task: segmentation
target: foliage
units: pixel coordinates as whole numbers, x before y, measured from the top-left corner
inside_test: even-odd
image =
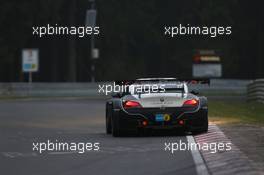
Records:
[[[121,79],[130,79],[138,77],[157,76],[191,77],[191,59],[194,49],[212,49],[219,50],[223,59],[224,78],[254,78],[264,76],[262,56],[263,44],[262,27],[263,29],[261,2],[250,2],[243,0],[213,0],[193,0],[189,1],[157,0],[119,0],[97,0],[98,18],[97,23],[100,27],[100,37],[96,37],[96,45],[100,50],[100,59],[96,61],[96,74],[97,80]],[[75,38],[69,37],[58,37],[52,36],[44,38],[38,38],[32,35],[32,26],[38,26],[50,24],[67,25],[73,22],[76,26],[84,25],[84,21],[86,10],[91,7],[88,0],[71,0],[67,1],[59,0],[2,0],[0,6],[0,81],[24,81],[21,71],[21,49],[31,47],[40,49],[40,71],[33,76],[36,81],[70,81],[69,69],[76,66],[77,81],[89,81],[90,67],[90,38],[75,39],[74,46],[69,49],[69,41]],[[232,26],[233,32],[231,37],[225,36],[217,38],[199,37],[180,37],[169,39],[163,35],[165,25],[177,25],[181,23],[193,25]],[[69,53],[76,52],[75,65],[70,64],[69,59],[72,59]],[[76,6],[71,5],[76,1]]]

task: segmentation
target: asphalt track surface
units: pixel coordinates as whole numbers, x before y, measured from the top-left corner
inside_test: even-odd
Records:
[[[135,136],[116,138],[105,134],[105,102],[101,100],[77,99],[65,99],[47,100],[38,100],[0,101],[0,174],[7,175],[11,174],[14,175],[76,175],[80,174],[103,175],[107,174],[114,175],[147,174],[156,175],[160,174],[164,175],[177,174],[196,174],[196,166],[193,159],[191,151],[177,151],[172,154],[164,149],[164,142],[187,142],[186,135],[157,134],[137,137]],[[100,142],[100,151],[89,151],[82,154],[74,152],[45,152],[41,154],[33,150],[33,142],[46,142],[46,140],[68,142]]]

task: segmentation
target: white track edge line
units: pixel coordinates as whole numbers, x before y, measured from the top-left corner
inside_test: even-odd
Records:
[[[198,175],[209,175],[209,173],[204,161],[201,155],[199,150],[197,149],[191,149],[192,156],[195,164],[196,166],[196,171]],[[188,143],[190,144],[194,144],[196,143],[193,136],[186,136],[187,138]]]

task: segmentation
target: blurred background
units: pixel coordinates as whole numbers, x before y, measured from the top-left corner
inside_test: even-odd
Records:
[[[221,78],[230,79],[253,79],[264,77],[263,45],[263,17],[262,2],[256,0],[250,3],[246,0],[231,0],[227,1],[199,0],[181,1],[165,0],[136,0],[132,1],[128,0],[98,0],[94,2],[90,0],[37,0],[2,0],[0,4],[0,82],[21,82],[28,81],[27,73],[22,72],[22,50],[26,48],[37,48],[39,52],[39,70],[33,73],[33,82],[91,82],[91,65],[95,66],[94,75],[96,81],[102,81],[118,79],[132,79],[140,77],[160,76],[165,77],[191,77],[193,73],[193,61],[195,53],[200,50],[205,50],[214,52],[221,62]],[[95,60],[91,59],[91,37],[78,38],[77,36],[45,36],[40,38],[32,34],[32,26],[57,25],[62,26],[85,26],[86,11],[93,6],[97,11],[96,25],[100,27],[100,35],[94,38],[95,47],[99,49],[99,58]],[[195,26],[232,26],[232,35],[211,38],[207,36],[183,36],[172,38],[164,36],[164,26],[178,26],[179,24]]]

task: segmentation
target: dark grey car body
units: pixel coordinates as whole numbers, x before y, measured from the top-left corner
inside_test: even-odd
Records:
[[[192,93],[188,92],[188,88],[186,82],[180,82],[176,81],[174,82],[170,82],[170,88],[173,83],[178,87],[180,84],[183,88],[183,92],[174,92],[168,91],[161,93],[128,93],[121,95],[117,95],[110,99],[106,103],[106,130],[108,134],[112,133],[114,137],[115,136],[120,136],[126,133],[131,132],[137,132],[142,130],[159,129],[181,129],[195,133],[200,132],[207,132],[208,128],[208,111],[207,98],[203,96],[197,96]],[[128,101],[132,101],[140,104],[140,107],[132,108],[125,108],[124,103]],[[186,106],[185,102],[189,100],[194,100],[198,102],[195,106]],[[167,85],[167,82],[162,81],[157,84],[163,84]],[[159,120],[164,116],[165,120]],[[134,83],[129,88],[133,87]]]

